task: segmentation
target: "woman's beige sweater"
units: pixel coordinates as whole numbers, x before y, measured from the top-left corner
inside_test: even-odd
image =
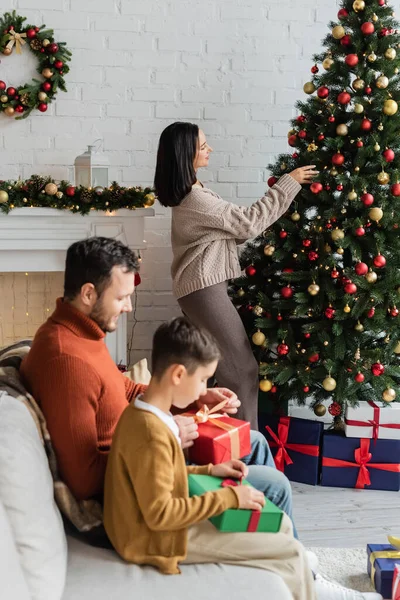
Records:
[[[187,196],[182,201],[180,205],[172,209],[172,220],[171,239],[173,254],[173,261],[171,269],[173,280],[173,292],[178,299],[196,291],[222,282],[240,276],[241,272],[237,248],[237,243],[256,237],[282,216],[302,187],[289,175],[283,175],[265,196],[248,207],[242,207],[224,200],[210,189],[194,186]]]

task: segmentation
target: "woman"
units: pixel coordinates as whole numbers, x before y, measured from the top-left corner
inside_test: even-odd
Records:
[[[299,168],[281,178],[266,195],[249,207],[243,207],[227,202],[197,181],[197,170],[202,167],[207,167],[212,149],[208,144],[203,131],[195,124],[176,122],[165,129],[161,135],[158,149],[155,182],[156,192],[161,205],[172,207],[172,219],[171,240],[173,255],[172,271],[174,293],[184,314],[197,326],[206,328],[216,339],[220,347],[222,356],[216,374],[218,385],[233,390],[242,402],[238,417],[250,422],[252,428],[257,430],[258,376],[258,365],[255,359],[243,324],[227,293],[228,281],[241,275],[237,248],[237,244],[257,236],[283,215],[301,188],[301,184],[310,183],[313,177],[318,174],[313,165]]]

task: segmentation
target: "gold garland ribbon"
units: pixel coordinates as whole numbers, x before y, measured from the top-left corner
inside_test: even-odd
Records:
[[[381,558],[396,559],[400,559],[400,539],[393,536],[388,536],[388,540],[390,544],[396,548],[396,550],[392,550],[380,551],[371,552],[369,559],[371,564],[371,573],[370,577],[373,585],[375,585],[375,575],[376,569],[374,564],[376,559]]]
[[[17,55],[22,53],[22,51],[21,46],[27,43],[26,42],[23,38],[27,37],[27,33],[18,33],[13,30],[12,29],[9,33],[10,39],[6,46],[8,49],[12,50],[12,49],[15,43]]]

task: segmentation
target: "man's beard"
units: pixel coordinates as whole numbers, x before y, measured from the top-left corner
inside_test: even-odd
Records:
[[[89,316],[94,321],[95,321],[100,328],[104,333],[111,333],[116,330],[114,326],[114,328],[110,327],[110,320],[112,319],[107,319],[104,308],[103,304],[102,299],[98,299],[95,304]]]

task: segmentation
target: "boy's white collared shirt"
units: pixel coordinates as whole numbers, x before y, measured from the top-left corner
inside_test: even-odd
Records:
[[[149,404],[141,399],[142,395],[140,395],[135,398],[134,403],[135,407],[142,410],[146,410],[154,414],[162,420],[172,432],[176,438],[181,447],[181,441],[179,433],[179,428],[174,419],[172,413],[167,414],[163,411],[157,407]]]

